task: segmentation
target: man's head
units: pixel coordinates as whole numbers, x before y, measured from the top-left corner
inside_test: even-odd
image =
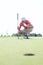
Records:
[[[22,22],[26,22],[24,21],[26,20],[24,16],[22,19]]]

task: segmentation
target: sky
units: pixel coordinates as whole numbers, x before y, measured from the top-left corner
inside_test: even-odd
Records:
[[[43,36],[43,0],[0,0],[0,34],[6,34],[6,33],[10,34],[18,32],[17,31],[17,22],[19,24],[21,22],[21,18],[24,17],[30,21],[33,25],[34,27],[32,32],[30,33],[41,33]],[[19,13],[19,22],[17,19],[17,13]]]

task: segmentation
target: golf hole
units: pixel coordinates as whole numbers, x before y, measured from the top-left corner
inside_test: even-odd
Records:
[[[31,53],[28,53],[24,54],[24,56],[34,56],[36,54]]]

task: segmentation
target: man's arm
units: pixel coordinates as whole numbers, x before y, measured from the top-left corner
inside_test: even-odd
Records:
[[[17,28],[18,30],[19,32],[20,30],[22,25],[22,21]]]
[[[20,31],[20,26],[17,27],[18,31]]]
[[[29,20],[26,20],[25,23],[26,23],[26,27],[33,28],[33,26]]]
[[[33,25],[32,24],[28,24],[27,27],[32,28],[33,28]]]

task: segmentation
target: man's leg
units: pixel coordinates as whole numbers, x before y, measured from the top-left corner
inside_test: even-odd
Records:
[[[22,32],[23,35],[25,39],[26,37],[28,39],[29,34],[27,34],[27,29],[23,29]]]
[[[26,38],[28,39],[30,32],[32,32],[32,28],[27,28],[25,34]]]
[[[32,30],[32,28],[29,28],[21,30],[17,33],[20,35],[23,35],[25,39],[26,37],[28,40],[29,35]]]

